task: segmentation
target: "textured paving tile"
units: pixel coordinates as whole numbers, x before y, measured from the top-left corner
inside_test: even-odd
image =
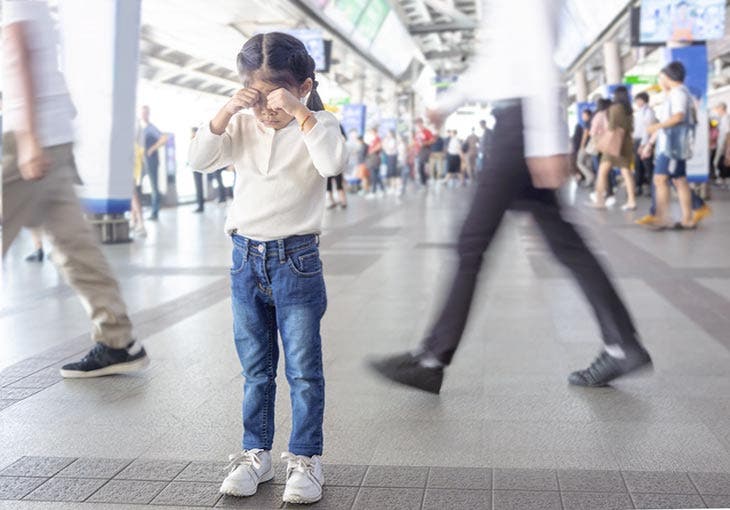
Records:
[[[105,480],[93,479],[67,478],[52,478],[28,495],[24,499],[28,500],[43,501],[66,502],[80,502],[85,500],[100,488],[105,482]]]
[[[730,473],[689,473],[690,478],[694,483],[700,494],[715,495],[730,495]]]
[[[88,499],[89,502],[108,503],[145,504],[149,503],[167,486],[168,482],[164,481],[115,480],[110,480]]]
[[[42,390],[38,388],[0,388],[0,400],[21,400],[29,397]]]
[[[422,510],[472,510],[476,509],[483,510],[487,510],[491,509],[492,497],[491,491],[487,490],[442,489],[427,489],[425,495]]]
[[[48,457],[26,456],[23,457],[0,472],[1,476],[26,476],[51,477],[76,460],[75,458],[57,457]]]
[[[275,485],[267,482],[266,484],[260,485],[256,494],[250,497],[240,497],[224,496],[217,502],[216,507],[231,508],[238,508],[252,510],[270,510],[282,508],[283,503],[282,500],[284,489],[284,485]]]
[[[366,472],[369,466],[364,465],[346,465],[325,465],[325,482],[327,486],[359,487],[363,481]]]
[[[660,494],[632,494],[636,509],[680,509],[703,508],[707,508],[702,499],[699,495]]]
[[[628,493],[592,492],[562,492],[563,510],[624,510],[633,508],[633,503]]]
[[[421,508],[424,496],[424,489],[402,488],[362,487],[358,492],[353,506],[353,510],[416,510]]]
[[[626,492],[627,490],[620,472],[616,471],[586,470],[559,470],[558,473],[559,486],[561,491],[613,492]]]
[[[220,485],[218,483],[198,482],[182,482],[174,481],[167,485],[162,491],[153,501],[152,504],[190,506],[204,506],[213,507],[220,497],[219,489]]]
[[[80,478],[99,478],[108,479],[113,477],[133,461],[130,459],[89,458],[79,458],[56,475],[57,477]]]
[[[679,494],[691,494],[698,493],[687,474],[674,472],[653,472],[631,471],[624,471],[623,476],[629,491],[633,493]]]
[[[494,469],[494,489],[505,490],[529,490],[538,491],[553,490],[558,491],[558,485],[556,472],[552,470],[524,469]]]
[[[470,489],[491,490],[492,486],[492,470],[487,468],[463,468],[431,467],[429,473],[427,488],[433,488],[456,489]]]
[[[21,499],[46,481],[46,478],[14,477],[10,477],[0,476],[0,500],[17,500]]]
[[[193,461],[174,479],[177,481],[192,481],[215,482],[222,482],[227,474],[226,468],[228,464],[224,462],[203,462]]]
[[[0,399],[0,411],[18,402],[19,400],[4,399]]]
[[[702,497],[708,508],[723,509],[730,508],[730,496],[724,495],[706,495]]]
[[[184,461],[160,460],[138,459],[133,462],[114,478],[120,479],[143,480],[163,480],[170,481],[180,474],[189,463]]]
[[[560,493],[556,491],[506,491],[498,490],[494,492],[494,501],[493,510],[562,510]]]
[[[364,479],[362,483],[363,487],[405,487],[424,488],[426,484],[429,468],[425,467],[391,466],[370,466],[367,471]]]

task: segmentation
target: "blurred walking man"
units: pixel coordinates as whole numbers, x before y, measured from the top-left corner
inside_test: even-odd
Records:
[[[594,310],[606,347],[588,368],[574,372],[568,377],[571,384],[583,386],[602,386],[623,375],[651,365],[650,356],[640,343],[632,319],[605,272],[571,223],[564,219],[554,190],[564,183],[569,173],[567,128],[561,112],[558,72],[553,62],[561,4],[560,0],[484,0],[483,19],[492,44],[460,79],[456,87],[430,115],[434,124],[442,123],[448,113],[467,99],[494,99],[496,124],[485,171],[478,181],[478,188],[458,240],[459,265],[446,301],[431,331],[418,350],[374,361],[371,366],[380,374],[393,381],[433,393],[439,393],[446,364],[450,364],[459,344],[466,324],[483,255],[493,239],[506,210],[517,206],[531,213],[555,257],[570,270]],[[514,28],[520,26],[521,40],[515,45]]]
[[[73,186],[79,182],[72,151],[74,108],[63,76],[58,67],[57,49],[58,37],[46,2],[35,0],[3,0],[4,112],[2,202],[2,250],[3,258],[22,227],[42,227],[53,245],[53,259],[71,286],[76,290],[93,323],[92,339],[98,343],[81,361],[63,366],[60,373],[65,377],[91,377],[128,372],[142,368],[149,363],[145,350],[133,339],[132,326],[116,280],[83,214]]]

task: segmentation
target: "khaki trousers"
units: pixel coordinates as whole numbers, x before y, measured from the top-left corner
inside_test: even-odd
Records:
[[[113,348],[125,348],[133,339],[132,326],[118,284],[90,226],[85,219],[73,186],[78,180],[71,143],[46,148],[47,155],[51,161],[51,168],[43,179],[36,181],[23,180],[18,170],[15,139],[11,132],[3,135],[2,174],[2,252],[3,258],[22,227],[31,228],[41,227],[53,245],[53,261],[66,280],[76,292],[93,323],[92,339]]]

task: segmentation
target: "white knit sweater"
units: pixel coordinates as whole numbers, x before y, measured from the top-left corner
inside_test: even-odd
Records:
[[[342,172],[346,159],[345,141],[341,133],[338,120],[328,111],[315,112],[317,123],[307,134],[302,133],[296,121],[277,131],[260,125],[251,114],[241,113],[233,117],[223,135],[213,135],[207,123],[200,127],[190,146],[188,160],[191,167],[202,172],[211,172],[231,164],[235,167],[236,177],[233,202],[230,208],[225,227],[227,233],[235,232],[249,238],[262,241],[281,239],[291,236],[320,233],[325,206],[325,178]]]

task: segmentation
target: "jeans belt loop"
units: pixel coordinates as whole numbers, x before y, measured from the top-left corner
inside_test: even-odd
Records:
[[[247,262],[249,257],[249,246],[250,242],[248,238],[243,238],[244,240],[244,262]]]
[[[286,261],[285,246],[284,240],[282,239],[278,239],[280,240],[277,240],[278,247],[279,261],[282,263]]]
[[[315,236],[316,246],[319,247],[320,243],[320,236],[319,234],[315,234]]]

